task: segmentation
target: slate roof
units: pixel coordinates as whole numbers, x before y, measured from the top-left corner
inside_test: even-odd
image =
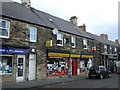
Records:
[[[77,35],[87,38],[92,39],[94,39],[85,32],[78,27],[67,21],[54,16],[44,12],[37,10],[33,8],[27,8],[21,4],[14,2],[3,2],[2,5],[2,9],[0,9],[0,12],[2,12],[2,14],[0,13],[3,17],[4,16],[15,19],[30,23],[43,26],[51,28],[56,28],[61,31],[69,33],[76,35]],[[52,21],[52,22],[49,20],[50,18]]]
[[[112,41],[108,40],[105,39],[100,37],[100,36],[87,32],[88,34],[96,40],[107,45],[109,45],[113,46],[118,47],[118,44]]]

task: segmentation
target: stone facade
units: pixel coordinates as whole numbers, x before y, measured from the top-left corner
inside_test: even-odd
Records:
[[[27,81],[29,77],[28,78],[29,70],[29,54],[32,53],[36,54],[37,55],[36,60],[36,79],[44,79],[48,78],[46,76],[47,67],[46,69],[47,50],[48,49],[52,49],[61,50],[70,51],[74,53],[80,53],[81,50],[83,50],[83,37],[78,36],[74,35],[72,35],[76,37],[76,47],[74,48],[72,48],[71,43],[71,36],[72,34],[59,31],[59,32],[63,34],[63,46],[57,46],[57,36],[52,33],[52,29],[45,27],[40,26],[31,24],[16,20],[7,18],[2,18],[9,21],[10,21],[10,37],[8,38],[2,38],[2,46],[10,46],[20,48],[27,48],[29,50],[28,54],[25,55],[25,81]],[[12,74],[8,75],[2,75],[2,80],[3,82],[12,81],[16,81],[17,63],[17,54],[14,54],[13,57],[13,70]],[[37,42],[30,42],[29,35],[30,32],[29,27],[32,26],[33,26],[37,28]],[[88,50],[85,50],[82,52],[87,53],[91,53],[92,51],[93,44],[93,40],[85,38],[88,40]],[[46,47],[46,41],[50,41],[48,40],[52,40],[53,44],[51,47]],[[64,38],[65,39],[67,38],[70,40],[66,43],[64,42]],[[72,65],[68,66],[72,69]],[[32,49],[36,49],[35,50],[33,53]],[[71,62],[70,64],[72,64],[72,61],[69,62]],[[79,65],[78,63],[78,67],[79,69]],[[72,60],[72,58],[70,59]],[[79,58],[78,59],[79,61]]]

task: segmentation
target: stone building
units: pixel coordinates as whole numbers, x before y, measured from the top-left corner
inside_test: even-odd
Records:
[[[95,41],[94,40],[94,45],[96,49],[96,50],[94,54],[95,57],[94,58],[95,64],[98,65],[103,65],[107,67],[108,69],[110,66],[111,65],[115,66],[114,67],[114,71],[116,71],[116,67],[115,69],[116,65],[115,67],[117,60],[117,56],[118,56],[117,52],[118,44],[115,42],[108,40],[108,35],[106,34],[101,34],[100,36],[89,33],[88,34],[92,37],[93,37]]]
[[[30,6],[30,0],[27,0],[28,2],[25,3],[26,0],[23,0],[22,0],[22,4],[21,4],[14,2],[5,2],[1,4],[2,6],[2,10],[0,9],[1,14],[0,25],[0,39],[2,43],[0,49],[0,68],[1,70],[0,75],[2,75],[2,82],[7,82],[11,81],[16,82],[20,82],[34,80],[38,79],[55,78],[59,76],[66,76],[67,74],[67,69],[71,70],[71,74],[74,75],[78,75],[84,72],[88,69],[93,65],[94,65],[93,60],[93,52],[92,50],[94,46],[94,39],[87,33],[77,26],[77,17],[73,17],[69,20],[74,20],[73,22],[71,21],[70,22],[51,15],[47,13],[37,10],[31,7]]]

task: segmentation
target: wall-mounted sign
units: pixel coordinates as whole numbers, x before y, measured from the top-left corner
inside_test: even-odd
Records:
[[[26,49],[22,49],[10,47],[2,47],[4,48],[0,48],[0,53],[4,53],[13,54],[27,54],[28,52],[28,50]]]
[[[92,47],[92,51],[96,51],[96,47]]]
[[[48,41],[46,41],[46,47],[48,47],[52,46],[52,40]]]

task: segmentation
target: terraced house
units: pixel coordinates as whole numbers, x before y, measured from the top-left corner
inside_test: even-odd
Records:
[[[118,49],[118,43],[108,40],[108,35],[106,34],[100,34],[100,36],[89,33],[88,34],[92,37],[93,37],[95,41],[94,40],[94,45],[96,48],[96,50],[94,54],[95,57],[94,57],[96,65],[98,65],[98,63],[107,67],[107,68],[111,68],[109,67],[113,66],[112,70],[115,71],[117,70],[116,63],[118,60],[117,47]]]
[[[1,20],[0,18],[1,28],[1,35],[0,35],[2,42],[2,46],[0,49],[1,56],[0,54],[1,73],[3,82],[9,81],[20,82],[39,79],[43,79],[63,75],[65,76],[67,73],[67,69],[70,69],[72,75],[78,75],[82,72],[84,72],[86,68],[89,68],[92,64],[93,56],[92,52],[93,42],[93,38],[89,36],[86,32],[82,31],[77,25],[77,19],[75,16],[71,17],[70,22],[64,20],[46,13],[35,9],[31,7],[30,6],[30,2],[25,3],[23,0],[21,4],[14,2],[6,2],[2,3]]]
[[[95,48],[96,42],[94,37],[85,31],[85,25],[84,23],[81,27],[77,25],[77,18],[78,17],[74,16],[70,18],[70,22],[62,19],[41,11],[35,9],[31,7],[31,3],[30,0],[22,0],[21,4],[14,2],[6,2],[0,3],[2,5],[2,9],[0,9],[1,14],[0,12],[1,17],[0,22],[0,39],[2,43],[0,49],[0,70],[1,68],[0,74],[2,77],[2,82],[10,82],[8,81],[16,82],[20,82],[33,80],[51,78],[57,78],[60,76],[66,76],[67,74],[67,70],[71,70],[71,74],[74,75],[78,75],[88,70],[92,65],[96,65],[96,61],[100,59],[96,57],[95,56]],[[98,41],[98,45],[99,43],[101,41]],[[97,65],[99,64],[101,63],[97,63]]]

